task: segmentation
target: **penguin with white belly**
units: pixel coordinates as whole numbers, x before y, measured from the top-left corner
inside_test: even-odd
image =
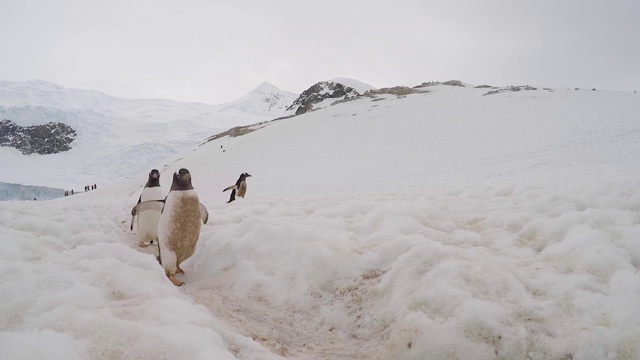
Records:
[[[236,195],[242,198],[244,198],[247,189],[246,178],[252,176],[244,171],[240,176],[234,185],[229,186],[222,191],[224,192],[230,190],[232,190],[229,201],[227,203],[234,201]]]
[[[185,272],[179,267],[181,263],[193,254],[200,234],[201,222],[206,224],[208,220],[208,211],[199,201],[198,196],[191,183],[191,176],[188,170],[183,168],[173,174],[173,181],[169,193],[164,201],[153,201],[143,202],[137,205],[133,212],[139,213],[156,209],[162,209],[158,225],[158,233],[160,260],[170,281],[177,286],[181,286],[183,282],[176,278],[176,274]]]
[[[137,239],[140,247],[145,247],[158,239],[157,231],[160,215],[160,211],[155,211],[147,211],[137,214],[132,214],[131,229],[133,231],[133,225],[137,215]],[[156,169],[152,169],[148,176],[148,180],[139,198],[138,203],[149,201],[164,200],[165,196],[160,185],[160,172]]]

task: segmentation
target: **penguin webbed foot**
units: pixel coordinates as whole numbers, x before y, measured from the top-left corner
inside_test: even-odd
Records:
[[[149,246],[149,245],[153,245],[156,240],[152,240],[148,242],[142,241],[139,242],[139,247],[144,247],[142,248]]]
[[[184,270],[179,267],[181,266],[177,266],[177,270],[176,273],[179,274],[184,274],[185,272]]]
[[[180,286],[184,285],[184,282],[181,281],[176,278],[175,275],[168,275],[169,280],[176,286],[180,287]]]

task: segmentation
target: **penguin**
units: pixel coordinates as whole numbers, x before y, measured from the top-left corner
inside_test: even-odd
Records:
[[[230,186],[224,189],[223,192],[227,191],[228,190],[232,190],[229,201],[226,203],[229,203],[235,200],[236,193],[239,197],[245,198],[244,197],[247,189],[246,180],[247,177],[251,177],[251,175],[245,172],[240,175],[240,176],[235,185]]]
[[[206,224],[208,220],[208,212],[205,206],[200,203],[198,196],[191,183],[191,175],[188,170],[183,168],[173,174],[173,178],[171,188],[165,200],[160,200],[141,202],[131,212],[139,213],[161,209],[161,213],[158,225],[158,233],[160,261],[168,278],[174,285],[179,286],[185,284],[176,278],[176,274],[185,272],[179,267],[181,263],[193,254],[200,234],[201,222]]]
[[[145,247],[157,240],[158,236],[157,233],[158,223],[160,216],[160,211],[146,211],[141,213],[137,214],[137,239],[140,247]],[[152,169],[148,176],[148,180],[140,196],[137,204],[148,201],[159,200],[164,200],[165,196],[160,185],[160,172],[156,169]],[[131,230],[133,230],[133,226],[136,215],[132,210]]]

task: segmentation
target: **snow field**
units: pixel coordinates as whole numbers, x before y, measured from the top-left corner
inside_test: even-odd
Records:
[[[640,309],[636,249],[632,245],[638,226],[638,200],[625,191],[617,194],[582,191],[565,192],[560,205],[574,209],[559,217],[537,211],[544,204],[553,213],[552,202],[531,201],[531,197],[559,198],[554,190],[542,187],[522,188],[495,198],[503,189],[450,190],[453,195],[444,192],[379,196],[371,200],[360,197],[336,200],[306,199],[297,204],[282,204],[274,198],[269,206],[241,203],[221,219],[213,216],[216,232],[205,231],[192,260],[193,270],[187,278],[189,293],[204,300],[213,313],[237,323],[239,331],[261,341],[287,357],[370,358],[519,358],[528,353],[533,358],[561,358],[569,353],[578,358],[632,358],[637,351],[640,322],[634,320]],[[579,209],[586,195],[604,207]],[[220,309],[220,297],[237,311],[231,315]],[[343,349],[325,338],[348,343]],[[291,324],[286,330],[279,330],[283,322]],[[541,245],[536,238],[544,238],[547,242]]]
[[[31,359],[41,354],[48,359],[89,358],[98,359],[129,358],[147,359],[163,357],[170,358],[201,358],[215,354],[216,358],[233,359],[224,346],[216,327],[216,321],[203,309],[193,305],[190,299],[174,288],[164,287],[165,275],[154,258],[134,250],[122,241],[123,231],[116,226],[108,208],[99,206],[88,206],[77,199],[61,199],[65,206],[55,206],[56,202],[44,202],[34,206],[23,207],[24,203],[12,203],[0,210],[2,254],[3,260],[1,264],[4,289],[1,295],[2,330],[0,343],[4,343],[1,357],[8,359]]]
[[[195,255],[186,262],[185,288],[172,288],[154,257],[136,250],[135,235],[128,230],[130,208],[135,202],[134,190],[101,189],[76,197],[41,203],[11,203],[0,211],[3,277],[6,291],[1,294],[2,336],[13,358],[32,358],[39,349],[20,355],[24,344],[50,344],[49,354],[67,358],[93,358],[212,357],[269,358],[268,352],[250,339],[287,358],[483,358],[561,358],[568,353],[579,359],[633,359],[638,353],[640,297],[637,240],[640,201],[633,188],[604,186],[587,189],[561,189],[530,185],[468,188],[456,187],[412,192],[346,196],[342,198],[256,196],[229,204],[202,198],[211,215],[210,223],[204,225]]]
[[[149,169],[138,178],[65,199],[34,203],[3,203],[0,209],[0,272],[6,291],[0,292],[0,343],[8,359],[28,359],[51,353],[51,358],[332,359],[637,359],[640,355],[640,250],[640,181],[638,106],[627,94],[537,91],[483,96],[484,89],[434,87],[433,92],[377,101],[358,100],[276,123],[241,137],[218,139],[166,160],[161,170],[161,184],[167,191],[172,172],[182,167],[189,169],[200,200],[211,213],[194,254],[184,265],[186,286],[177,289],[168,281],[149,248],[139,249],[133,232],[129,231],[130,211],[137,200]],[[247,197],[226,205],[228,194],[221,191],[245,171],[249,172]]]

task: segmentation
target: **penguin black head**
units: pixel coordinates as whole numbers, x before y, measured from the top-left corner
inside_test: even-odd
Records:
[[[171,190],[189,190],[193,189],[190,172],[186,169],[183,168],[173,174],[173,179],[172,183]]]
[[[243,180],[247,178],[247,177],[251,177],[251,175],[246,172],[242,173],[240,176],[240,180]]]
[[[160,174],[158,170],[153,168],[149,174],[148,181],[145,187],[156,187],[160,186],[160,181],[159,183],[160,178]]]

